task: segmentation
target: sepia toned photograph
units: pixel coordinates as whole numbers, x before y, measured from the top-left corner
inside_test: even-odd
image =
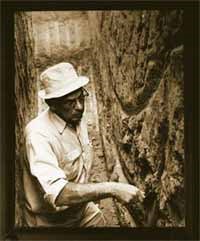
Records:
[[[184,105],[184,79],[183,56],[184,52],[183,25],[183,10],[176,9],[146,10],[73,11],[23,11],[15,12],[14,21],[15,67],[15,103],[16,107],[15,140],[15,227],[47,228],[52,227],[74,228],[103,227],[129,227],[133,228],[150,227],[185,227],[185,204]]]

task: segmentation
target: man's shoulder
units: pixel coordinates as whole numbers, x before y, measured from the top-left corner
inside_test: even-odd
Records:
[[[45,132],[45,131],[48,127],[50,125],[49,120],[48,114],[48,110],[45,110],[36,117],[33,119],[26,125],[25,130],[25,134],[28,135],[33,132],[36,133],[40,133]]]

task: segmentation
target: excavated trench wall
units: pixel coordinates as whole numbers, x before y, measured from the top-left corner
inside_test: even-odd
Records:
[[[15,151],[15,191],[16,196],[15,203],[16,201],[15,212],[15,222],[16,226],[22,226],[24,222],[23,219],[23,207],[24,201],[22,178],[22,171],[26,158],[25,144],[24,135],[24,129],[27,123],[33,118],[37,115],[37,92],[36,71],[34,63],[33,48],[34,50],[34,43],[31,20],[27,14],[21,12],[15,13],[15,98],[16,112],[15,135],[15,144],[16,142]]]
[[[93,57],[92,61],[94,78],[96,89],[101,134],[107,163],[107,168],[110,180],[120,181],[121,177],[118,172],[116,166],[120,161],[127,182],[135,185],[145,191],[146,197],[142,204],[137,203],[129,205],[128,209],[133,217],[137,226],[183,226],[185,218],[184,203],[184,142],[183,69],[183,19],[183,11],[154,11],[121,11],[89,12],[89,20],[93,35]]]

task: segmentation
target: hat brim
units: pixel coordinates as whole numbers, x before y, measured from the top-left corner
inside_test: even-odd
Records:
[[[48,94],[45,93],[45,90],[40,90],[38,93],[39,97],[43,99],[48,99],[61,97],[70,93],[88,84],[89,80],[89,78],[85,76],[80,76],[75,80],[74,80],[70,86],[67,86],[61,89]]]

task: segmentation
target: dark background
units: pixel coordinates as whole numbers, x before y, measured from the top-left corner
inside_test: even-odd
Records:
[[[87,2],[55,2],[51,1],[41,2],[5,2],[1,2],[1,94],[1,191],[1,239],[5,240],[5,237],[15,238],[16,233],[20,240],[29,239],[37,239],[41,240],[48,239],[110,239],[114,240],[119,239],[123,240],[128,239],[142,239],[147,240],[151,239],[166,240],[174,239],[179,240],[187,239],[192,240],[198,239],[199,213],[199,173],[198,150],[198,125],[199,121],[198,116],[199,103],[198,94],[198,87],[199,75],[198,71],[199,63],[199,21],[198,2],[152,2],[138,2],[134,1],[126,2],[93,2],[95,1]],[[78,10],[82,9],[86,10],[99,9],[140,9],[141,7],[146,9],[169,8],[167,9],[180,8],[184,10],[184,38],[185,54],[184,58],[185,74],[185,156],[186,174],[185,178],[186,182],[186,228],[166,228],[160,229],[156,228],[124,229],[79,230],[45,229],[27,230],[23,229],[19,230],[14,230],[14,211],[15,201],[14,182],[15,166],[9,161],[15,159],[15,140],[14,135],[15,131],[15,114],[16,112],[14,102],[14,46],[13,42],[14,32],[13,24],[14,11],[39,10]]]

